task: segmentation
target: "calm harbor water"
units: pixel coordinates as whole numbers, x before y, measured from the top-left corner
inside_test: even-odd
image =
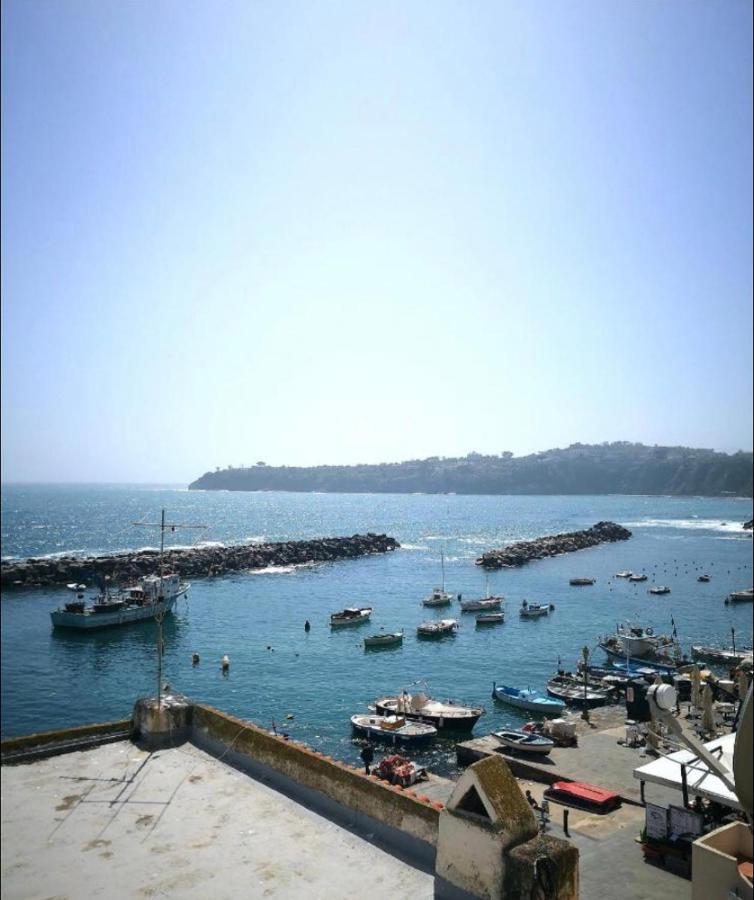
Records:
[[[174,689],[268,728],[273,725],[339,758],[356,761],[359,747],[352,741],[349,719],[380,695],[426,682],[433,695],[483,703],[487,712],[475,729],[478,734],[523,721],[515,712],[490,700],[492,680],[541,689],[561,658],[568,666],[620,621],[633,618],[668,633],[672,615],[685,648],[695,641],[729,643],[733,625],[737,643],[752,645],[751,605],[724,605],[728,592],[752,585],[751,537],[740,527],[752,514],[752,500],[649,497],[526,497],[189,492],[181,489],[125,486],[19,486],[2,487],[2,544],[4,557],[77,552],[101,552],[155,545],[157,533],[128,525],[135,521],[157,521],[164,506],[171,521],[208,523],[206,532],[183,531],[170,536],[174,545],[203,541],[254,541],[384,532],[397,537],[403,549],[385,556],[196,581],[167,624],[164,679]],[[127,716],[136,697],[154,691],[156,674],[155,627],[151,622],[92,634],[53,632],[48,613],[69,597],[64,589],[6,592],[2,599],[2,733],[4,737]],[[506,621],[502,625],[476,630],[472,613],[423,609],[421,599],[441,580],[440,553],[444,552],[446,589],[468,598],[485,594],[485,576],[473,563],[480,552],[512,541],[587,527],[604,518],[628,526],[634,538],[490,575],[490,591],[506,596]],[[456,616],[463,624],[456,636],[437,642],[416,640],[415,627],[426,618]],[[353,604],[374,606],[371,625],[331,632],[329,613]],[[365,652],[361,640],[381,627],[407,630],[403,647]],[[439,741],[421,757],[438,771],[450,771],[454,762],[453,742]],[[519,620],[518,609],[523,598],[554,603],[556,610],[544,620]],[[636,585],[613,577],[620,569],[646,570],[650,581]],[[574,576],[595,577],[594,587],[571,588],[567,581]],[[669,585],[673,593],[659,597],[646,593],[652,583]],[[229,677],[220,674],[222,654],[232,659]],[[696,582],[701,571],[712,575],[710,584]],[[201,665],[192,668],[193,652],[200,653]]]

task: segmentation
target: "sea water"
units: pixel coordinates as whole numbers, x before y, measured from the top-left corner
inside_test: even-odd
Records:
[[[483,704],[487,712],[475,728],[477,735],[523,723],[525,715],[491,700],[492,682],[542,689],[559,664],[574,668],[585,646],[602,662],[597,640],[622,621],[635,620],[668,634],[673,620],[685,650],[694,642],[729,644],[734,627],[737,645],[752,645],[751,605],[723,603],[728,592],[752,586],[751,536],[741,526],[752,517],[752,500],[613,496],[485,496],[197,492],[162,487],[17,485],[2,488],[2,550],[4,557],[107,552],[158,546],[158,529],[130,524],[157,522],[164,506],[169,522],[207,524],[206,530],[180,529],[168,534],[168,546],[205,542],[255,542],[385,532],[402,543],[400,551],[353,560],[196,580],[166,622],[163,681],[192,698],[306,742],[331,755],[353,762],[359,757],[349,720],[381,695],[420,689],[434,696]],[[89,634],[52,630],[49,613],[71,597],[64,587],[4,592],[2,599],[2,737],[129,716],[135,699],[156,691],[156,628],[153,621]],[[632,539],[488,574],[490,592],[505,596],[505,624],[476,629],[474,614],[461,614],[459,605],[437,610],[423,608],[420,601],[441,583],[443,557],[446,589],[466,599],[486,595],[487,578],[474,561],[482,552],[515,541],[588,527],[603,519],[630,527]],[[438,641],[417,640],[416,627],[422,620],[453,616],[462,623],[457,635]],[[351,605],[374,607],[370,624],[331,631],[329,614]],[[453,742],[440,740],[418,757],[438,771],[451,771],[454,761]],[[362,638],[381,629],[406,631],[402,647],[365,652]],[[521,620],[517,613],[523,599],[552,603],[556,610],[540,620]],[[635,584],[614,576],[622,570],[647,571],[649,581]],[[595,577],[593,587],[569,587],[570,577]],[[668,584],[672,592],[664,597],[647,594],[651,584]],[[220,660],[226,653],[232,662],[227,677],[221,673]],[[712,575],[709,584],[696,581],[702,572]]]

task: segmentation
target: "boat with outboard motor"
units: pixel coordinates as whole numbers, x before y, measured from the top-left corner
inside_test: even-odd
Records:
[[[374,708],[377,715],[399,715],[411,719],[429,723],[441,731],[471,731],[478,720],[484,713],[484,708],[480,706],[467,705],[461,702],[452,700],[440,701],[431,698],[422,692],[410,693],[405,691],[396,696],[383,696],[375,701]]]
[[[531,732],[512,730],[503,730],[497,732],[493,732],[491,736],[498,740],[506,749],[529,754],[546,755],[555,747],[555,741],[543,735]]]
[[[352,729],[359,734],[364,734],[374,739],[387,741],[393,743],[410,743],[414,744],[433,739],[437,734],[437,729],[432,725],[420,722],[407,720],[405,716],[355,715],[351,717]]]
[[[424,638],[437,638],[447,636],[455,633],[459,626],[457,620],[453,619],[443,619],[439,620],[434,620],[426,621],[417,626],[417,636]]]
[[[354,608],[346,608],[330,615],[330,625],[334,628],[349,626],[359,625],[369,620],[373,610],[374,609],[370,607]]]
[[[188,582],[181,582],[178,574],[173,573],[161,576],[155,575],[144,576],[135,584],[112,594],[106,586],[89,606],[83,598],[84,585],[67,586],[76,591],[77,599],[50,613],[53,628],[89,630],[122,625],[148,620],[171,611],[180,596],[185,595],[190,586]]]
[[[533,602],[530,602],[524,599],[519,612],[520,617],[525,618],[537,618],[548,615],[555,608],[553,604],[545,604]]]
[[[492,698],[514,707],[543,715],[555,717],[562,713],[566,707],[564,702],[544,695],[540,692],[534,690],[517,688],[504,685],[499,686],[493,681],[493,687]]]

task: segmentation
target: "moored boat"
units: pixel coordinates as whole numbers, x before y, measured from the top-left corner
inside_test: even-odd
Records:
[[[556,716],[563,712],[565,705],[563,701],[548,697],[539,692],[529,689],[522,689],[503,685],[499,686],[493,681],[493,698],[514,707],[537,713],[543,715]]]
[[[461,601],[460,607],[462,612],[483,611],[499,610],[501,608],[502,598],[494,598],[475,599],[466,601]]]
[[[665,585],[661,585],[659,586],[654,586],[649,589],[648,593],[655,595],[662,595],[671,593],[671,588]]]
[[[398,632],[388,633],[383,632],[364,638],[364,647],[368,649],[372,648],[391,647],[402,645],[404,635],[403,631]]]
[[[627,662],[637,662],[642,665],[652,664],[657,665],[670,669],[676,668],[678,662],[668,654],[669,650],[678,651],[677,643],[670,637],[656,636],[652,627],[644,627],[639,625],[627,624],[617,626],[616,633],[600,639],[599,645],[610,658],[622,663]]]
[[[711,576],[707,574],[703,574],[699,576],[698,576],[697,580],[698,582],[707,583],[711,581]]]
[[[537,618],[548,615],[555,608],[553,604],[546,604],[530,602],[524,600],[519,611],[520,618]]]
[[[421,623],[417,628],[417,636],[425,638],[436,638],[446,636],[455,633],[458,627],[458,622],[454,619],[443,619],[439,620],[432,620]]]
[[[693,659],[726,665],[737,665],[747,660],[752,660],[752,649],[734,649],[723,648],[701,645],[693,645],[691,651]]]
[[[742,590],[736,591],[729,594],[725,602],[751,602],[754,598],[754,589],[750,588]]]
[[[615,577],[627,579],[631,577],[633,573],[630,571],[621,571],[623,572],[618,572]]]
[[[578,577],[569,579],[569,584],[572,586],[589,586],[594,585],[596,581],[594,578],[582,577]]]
[[[635,574],[631,574],[628,579],[629,581],[634,583],[643,582],[648,580],[648,576],[643,573],[637,573]]]
[[[410,743],[414,744],[431,739],[437,735],[437,729],[430,724],[414,721],[409,721],[405,716],[355,715],[351,719],[353,730],[358,733],[367,735],[372,738],[393,743]]]
[[[504,622],[505,616],[503,612],[491,612],[487,613],[483,613],[476,616],[476,626],[484,626],[502,623]]]
[[[369,619],[374,608],[368,607],[361,608],[346,608],[330,615],[330,623],[331,627],[342,627],[346,626],[359,625],[369,620]]]
[[[450,605],[453,599],[452,595],[448,592],[439,587],[435,587],[429,596],[423,599],[422,604],[426,607],[440,607]]]
[[[563,701],[566,705],[591,708],[605,705],[613,699],[613,694],[610,690],[587,684],[586,686],[578,680],[564,675],[556,675],[547,682],[546,690],[549,695]]]
[[[178,599],[188,591],[190,584],[180,581],[178,574],[172,573],[161,577],[156,575],[145,576],[135,584],[113,594],[106,589],[89,606],[81,598],[79,590],[84,585],[76,585],[77,599],[50,613],[53,627],[86,630],[125,625],[148,620],[171,611]]]
[[[513,730],[504,730],[497,732],[493,732],[492,736],[498,740],[505,748],[517,751],[524,752],[528,754],[547,755],[555,746],[555,742],[549,738],[536,733]]]
[[[448,700],[443,702],[430,698],[422,692],[413,693],[404,692],[397,696],[384,696],[375,701],[374,708],[378,715],[399,715],[411,719],[429,723],[441,731],[471,731],[478,720],[484,714],[484,708],[480,706],[467,705],[457,701]]]

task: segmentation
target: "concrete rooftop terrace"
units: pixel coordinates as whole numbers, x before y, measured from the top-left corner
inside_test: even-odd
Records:
[[[147,753],[126,740],[23,765],[1,767],[0,776],[2,807],[2,895],[5,900],[150,897],[212,898],[353,898],[361,894],[379,898],[432,898],[434,876],[411,866],[188,743],[179,747]]]

